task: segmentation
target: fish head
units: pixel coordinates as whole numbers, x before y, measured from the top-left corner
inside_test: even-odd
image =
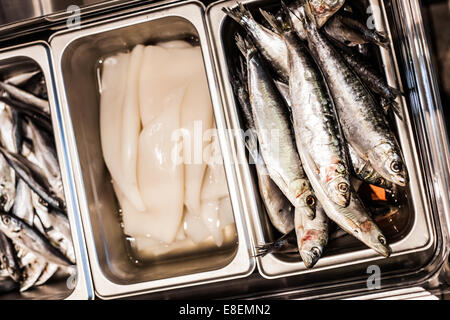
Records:
[[[382,177],[391,182],[400,186],[406,186],[407,180],[407,173],[405,165],[400,152],[397,148],[390,143],[383,143],[378,146],[372,150],[369,154],[369,161],[375,169]]]
[[[390,250],[388,246],[386,238],[376,224],[371,220],[366,220],[360,224],[359,229],[359,234],[358,238],[375,251],[385,257],[389,257],[390,253]]]
[[[20,233],[22,229],[21,222],[17,219],[10,215],[5,213],[1,213],[3,214],[0,214],[0,229],[6,233],[11,235]]]
[[[307,212],[307,216],[311,218],[315,218],[315,210],[317,201],[315,196],[307,180],[303,179],[296,180],[291,186],[292,191],[295,196],[295,201],[294,206],[297,208],[301,208]]]
[[[327,186],[327,192],[331,200],[337,204],[343,207],[347,207],[350,201],[351,188],[351,184],[348,178],[345,173],[346,173],[345,167],[339,164],[333,173],[337,173],[334,178],[328,179]]]
[[[307,268],[312,268],[317,262],[323,254],[324,248],[327,243],[328,239],[328,234],[324,230],[316,229],[308,229],[303,233],[302,237],[298,240],[299,244],[299,252],[302,259],[304,263]]]
[[[11,183],[0,183],[0,207],[4,212],[8,212],[12,207],[14,203],[15,197],[15,186]]]

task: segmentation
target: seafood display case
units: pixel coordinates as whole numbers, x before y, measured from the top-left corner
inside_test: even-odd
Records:
[[[47,283],[22,293],[16,290],[0,296],[7,299],[91,299],[94,295],[101,299],[131,298],[136,299],[206,298],[291,299],[379,299],[389,297],[406,298],[428,296],[440,298],[449,293],[450,204],[449,145],[428,43],[424,29],[419,1],[369,0],[371,20],[377,30],[387,35],[390,44],[388,48],[371,47],[373,60],[391,87],[397,88],[403,93],[395,99],[402,115],[390,118],[402,150],[409,177],[409,184],[395,193],[401,204],[376,220],[386,237],[392,252],[388,258],[384,258],[349,235],[339,235],[339,231],[334,230],[322,257],[313,268],[306,268],[298,253],[272,252],[261,256],[259,249],[262,245],[276,241],[281,235],[271,224],[259,192],[257,175],[240,134],[245,125],[232,85],[235,72],[239,69],[240,53],[235,42],[235,34],[243,29],[222,10],[237,7],[236,1],[79,1],[81,26],[68,29],[66,22],[68,13],[59,6],[31,17],[5,18],[0,24],[0,80],[38,68],[42,70],[45,78],[58,157],[77,264],[76,285],[71,286],[56,276]],[[146,46],[173,40],[185,40],[200,48],[223,163],[234,223],[223,231],[223,243],[218,247],[211,238],[197,246],[187,246],[144,261],[137,261],[124,233],[120,217],[122,202],[117,199],[110,172],[103,155],[100,121],[102,90],[102,68],[108,57],[129,52],[137,45]],[[263,22],[259,7],[275,14],[280,8],[280,2],[272,0],[241,0],[252,12],[259,23]],[[367,283],[372,265],[381,271],[381,282],[378,288],[369,288]],[[370,197],[367,190],[361,190],[360,197]]]

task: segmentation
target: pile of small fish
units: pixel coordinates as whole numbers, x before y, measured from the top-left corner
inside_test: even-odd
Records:
[[[247,130],[245,144],[255,163],[261,197],[272,225],[285,236],[275,242],[259,246],[260,255],[283,250],[296,237],[297,250],[308,268],[313,267],[322,255],[329,240],[330,220],[381,255],[387,257],[391,254],[386,239],[356,191],[362,182],[390,190],[407,185],[407,174],[401,150],[389,120],[394,117],[393,112],[401,119],[401,113],[395,101],[400,92],[387,84],[385,79],[363,56],[368,52],[360,47],[370,43],[387,48],[389,43],[385,34],[369,29],[358,19],[356,1],[307,0],[286,4],[282,2],[280,11],[274,15],[259,8],[267,26],[257,22],[245,5],[238,4],[233,8],[223,8],[224,12],[241,26],[245,33],[236,32],[236,46],[242,54],[240,65],[232,74],[233,88],[241,109]]]
[[[41,71],[32,71],[12,76],[0,82],[0,264],[0,292],[6,292],[18,289],[22,292],[34,286],[44,284],[57,273],[66,276],[74,273],[75,256],[65,204],[61,174],[57,158],[45,81]]]

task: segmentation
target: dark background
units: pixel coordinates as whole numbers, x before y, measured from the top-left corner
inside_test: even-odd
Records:
[[[450,110],[448,104],[450,100],[450,27],[450,0],[422,0],[423,10],[423,14],[427,30],[430,37],[430,43],[432,47],[435,67],[439,83],[443,109],[446,117],[448,134],[450,135]]]

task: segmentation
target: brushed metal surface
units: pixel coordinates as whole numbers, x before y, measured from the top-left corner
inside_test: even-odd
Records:
[[[41,69],[45,78],[57,151],[58,159],[60,165],[68,216],[74,245],[77,268],[77,279],[74,287],[68,286],[65,278],[58,281],[52,279],[46,284],[37,288],[21,293],[11,293],[0,296],[0,299],[74,299],[82,300],[85,299],[93,299],[94,295],[87,256],[87,251],[82,228],[81,218],[75,196],[75,188],[71,171],[71,165],[68,156],[64,133],[62,132],[61,113],[55,88],[51,66],[49,47],[45,42],[37,42],[0,51],[0,79],[17,74],[35,69]]]
[[[177,4],[172,4],[159,8],[146,7],[137,13],[84,26],[80,30],[57,33],[49,40],[55,62],[54,67],[63,111],[63,122],[74,170],[79,203],[81,210],[96,293],[101,297],[106,299],[224,280],[246,276],[253,271],[255,265],[245,222],[242,217],[242,206],[239,192],[235,185],[235,167],[230,159],[231,155],[228,137],[222,133],[226,127],[217,91],[203,15],[205,10],[200,2],[187,1]],[[140,266],[131,262],[127,253],[124,236],[119,224],[117,203],[110,182],[110,178],[102,157],[99,133],[99,95],[97,86],[96,67],[99,61],[109,55],[132,48],[135,44],[148,44],[163,40],[187,38],[193,37],[198,39],[203,55],[220,143],[235,220],[235,232],[229,235],[223,247],[217,248],[214,244],[204,249],[202,254],[194,252],[175,257],[165,257]]]

